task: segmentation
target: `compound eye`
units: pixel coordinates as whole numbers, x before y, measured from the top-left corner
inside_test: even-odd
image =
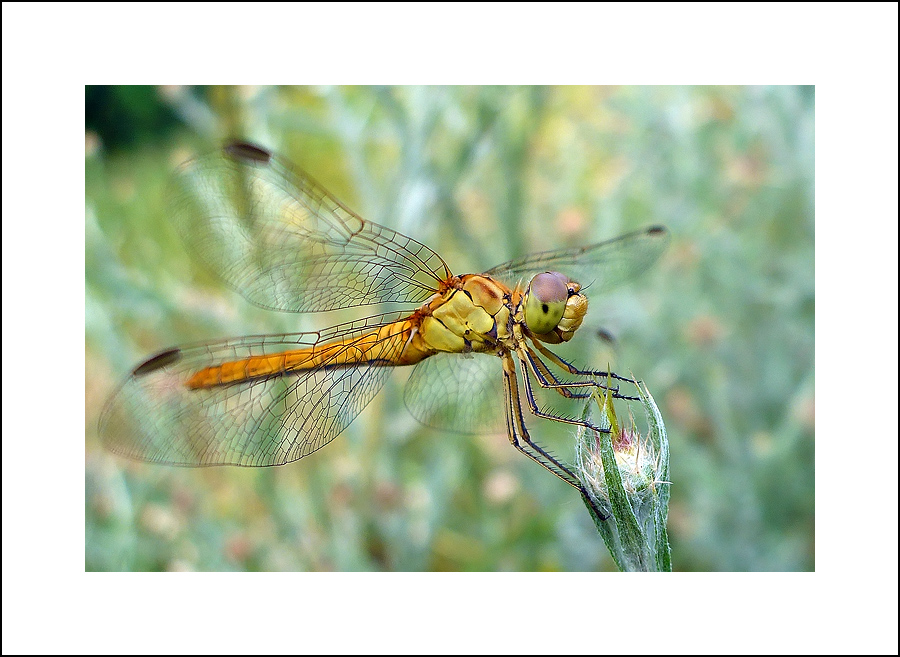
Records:
[[[555,272],[544,272],[533,277],[526,293],[524,315],[528,329],[537,334],[546,334],[556,328],[563,316],[568,298],[568,279],[562,274]]]

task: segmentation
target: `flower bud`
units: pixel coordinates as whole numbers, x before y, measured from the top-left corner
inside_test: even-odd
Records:
[[[577,472],[592,502],[586,504],[619,569],[625,571],[671,571],[671,562],[666,527],[669,493],[668,468],[668,444],[664,425],[658,409],[646,386],[640,381],[635,383],[641,404],[646,412],[649,430],[645,437],[635,428],[633,416],[628,427],[622,427],[616,415],[609,376],[606,389],[598,389],[587,404],[582,417],[604,431],[596,431],[580,427],[577,438]],[[605,518],[597,516],[597,510],[604,514]],[[599,415],[594,411],[594,403],[599,410]]]

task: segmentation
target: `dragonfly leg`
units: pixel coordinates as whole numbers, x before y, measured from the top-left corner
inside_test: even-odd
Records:
[[[592,381],[564,382],[557,378],[542,360],[538,357],[526,347],[526,353],[531,369],[542,387],[553,389],[563,396],[569,398],[587,398],[591,396],[590,392],[584,393],[576,392],[573,388],[580,387],[592,387],[596,383]]]
[[[521,452],[579,491],[583,498],[591,507],[600,520],[605,520],[609,517],[602,512],[591,498],[584,486],[575,474],[569,468],[532,440],[526,426],[519,399],[518,384],[514,362],[510,356],[506,355],[502,360],[503,365],[504,385],[507,402],[507,425],[510,442]]]
[[[582,420],[574,418],[570,418],[549,413],[540,409],[535,398],[531,382],[528,374],[530,370],[533,374],[536,369],[529,369],[535,366],[530,360],[520,355],[520,359],[522,363],[523,377],[523,381],[527,400],[532,414],[541,418],[583,427],[589,430],[602,433],[610,433],[610,429],[603,429],[586,420]]]
[[[600,378],[611,378],[628,383],[637,384],[635,380],[621,376],[613,372],[589,370],[583,370],[576,367],[563,359],[539,342],[534,340],[533,344],[537,349],[543,355],[560,368],[573,375],[588,376],[593,379]],[[633,397],[619,394],[617,388],[613,393],[613,398],[635,401],[639,401],[639,397]],[[598,386],[605,388],[607,387],[601,384]],[[596,383],[586,384],[587,385],[597,385]],[[552,386],[542,386],[543,387],[554,387]]]
[[[591,397],[591,392],[580,393],[572,390],[576,388],[599,388],[611,391],[618,399],[618,387],[609,387],[604,383],[593,380],[588,380],[564,382],[559,380],[542,360],[527,347],[523,358],[527,358],[528,365],[541,387],[554,390],[566,398],[583,399]]]

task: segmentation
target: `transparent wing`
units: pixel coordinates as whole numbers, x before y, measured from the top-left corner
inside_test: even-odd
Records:
[[[669,242],[669,233],[664,227],[654,226],[590,246],[532,254],[497,266],[485,273],[511,285],[521,280],[528,280],[533,274],[545,271],[559,271],[581,284],[583,288],[596,283],[602,290],[613,287],[635,277],[648,268],[659,258]]]
[[[502,369],[501,361],[497,356],[479,353],[461,354],[439,353],[422,361],[415,366],[405,387],[404,401],[411,414],[423,424],[439,429],[471,433],[482,433],[503,430],[505,418]]]
[[[112,451],[135,459],[177,465],[224,465],[263,466],[278,465],[294,461],[317,450],[339,435],[381,388],[391,367],[384,366],[402,350],[403,341],[387,335],[380,350],[381,364],[331,366],[340,352],[317,368],[299,373],[272,375],[208,388],[192,389],[185,384],[198,370],[256,356],[275,354],[341,340],[348,340],[404,317],[400,312],[339,325],[319,332],[238,338],[166,350],[138,367],[106,405],[100,420],[100,437]]]
[[[434,293],[439,282],[450,277],[450,271],[440,257],[429,248],[404,235],[358,217],[292,163],[250,144],[233,143],[211,154],[184,164],[175,177],[171,208],[177,228],[190,249],[215,274],[251,302],[267,309],[300,312],[313,312],[385,302],[422,302]]]

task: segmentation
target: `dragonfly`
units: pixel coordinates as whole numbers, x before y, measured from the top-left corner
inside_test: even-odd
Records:
[[[405,304],[408,309],[376,315],[311,332],[241,337],[174,347],[162,351],[136,366],[103,408],[99,425],[100,439],[110,451],[137,460],[181,466],[276,466],[296,461],[324,447],[346,429],[398,367],[412,367],[403,398],[409,411],[427,426],[473,433],[504,423],[510,444],[589,498],[572,467],[535,442],[525,420],[529,416],[602,430],[584,419],[567,417],[539,407],[534,391],[544,389],[568,398],[586,398],[612,380],[630,381],[611,372],[580,369],[554,353],[549,346],[569,342],[582,324],[588,307],[587,289],[604,291],[637,276],[657,260],[667,245],[669,231],[656,225],[594,245],[532,254],[497,266],[483,273],[455,275],[438,253],[410,237],[360,217],[287,159],[246,142],[232,142],[215,152],[183,164],[175,175],[171,211],[177,228],[189,250],[214,274],[252,303],[271,310],[311,313],[379,304]]]

